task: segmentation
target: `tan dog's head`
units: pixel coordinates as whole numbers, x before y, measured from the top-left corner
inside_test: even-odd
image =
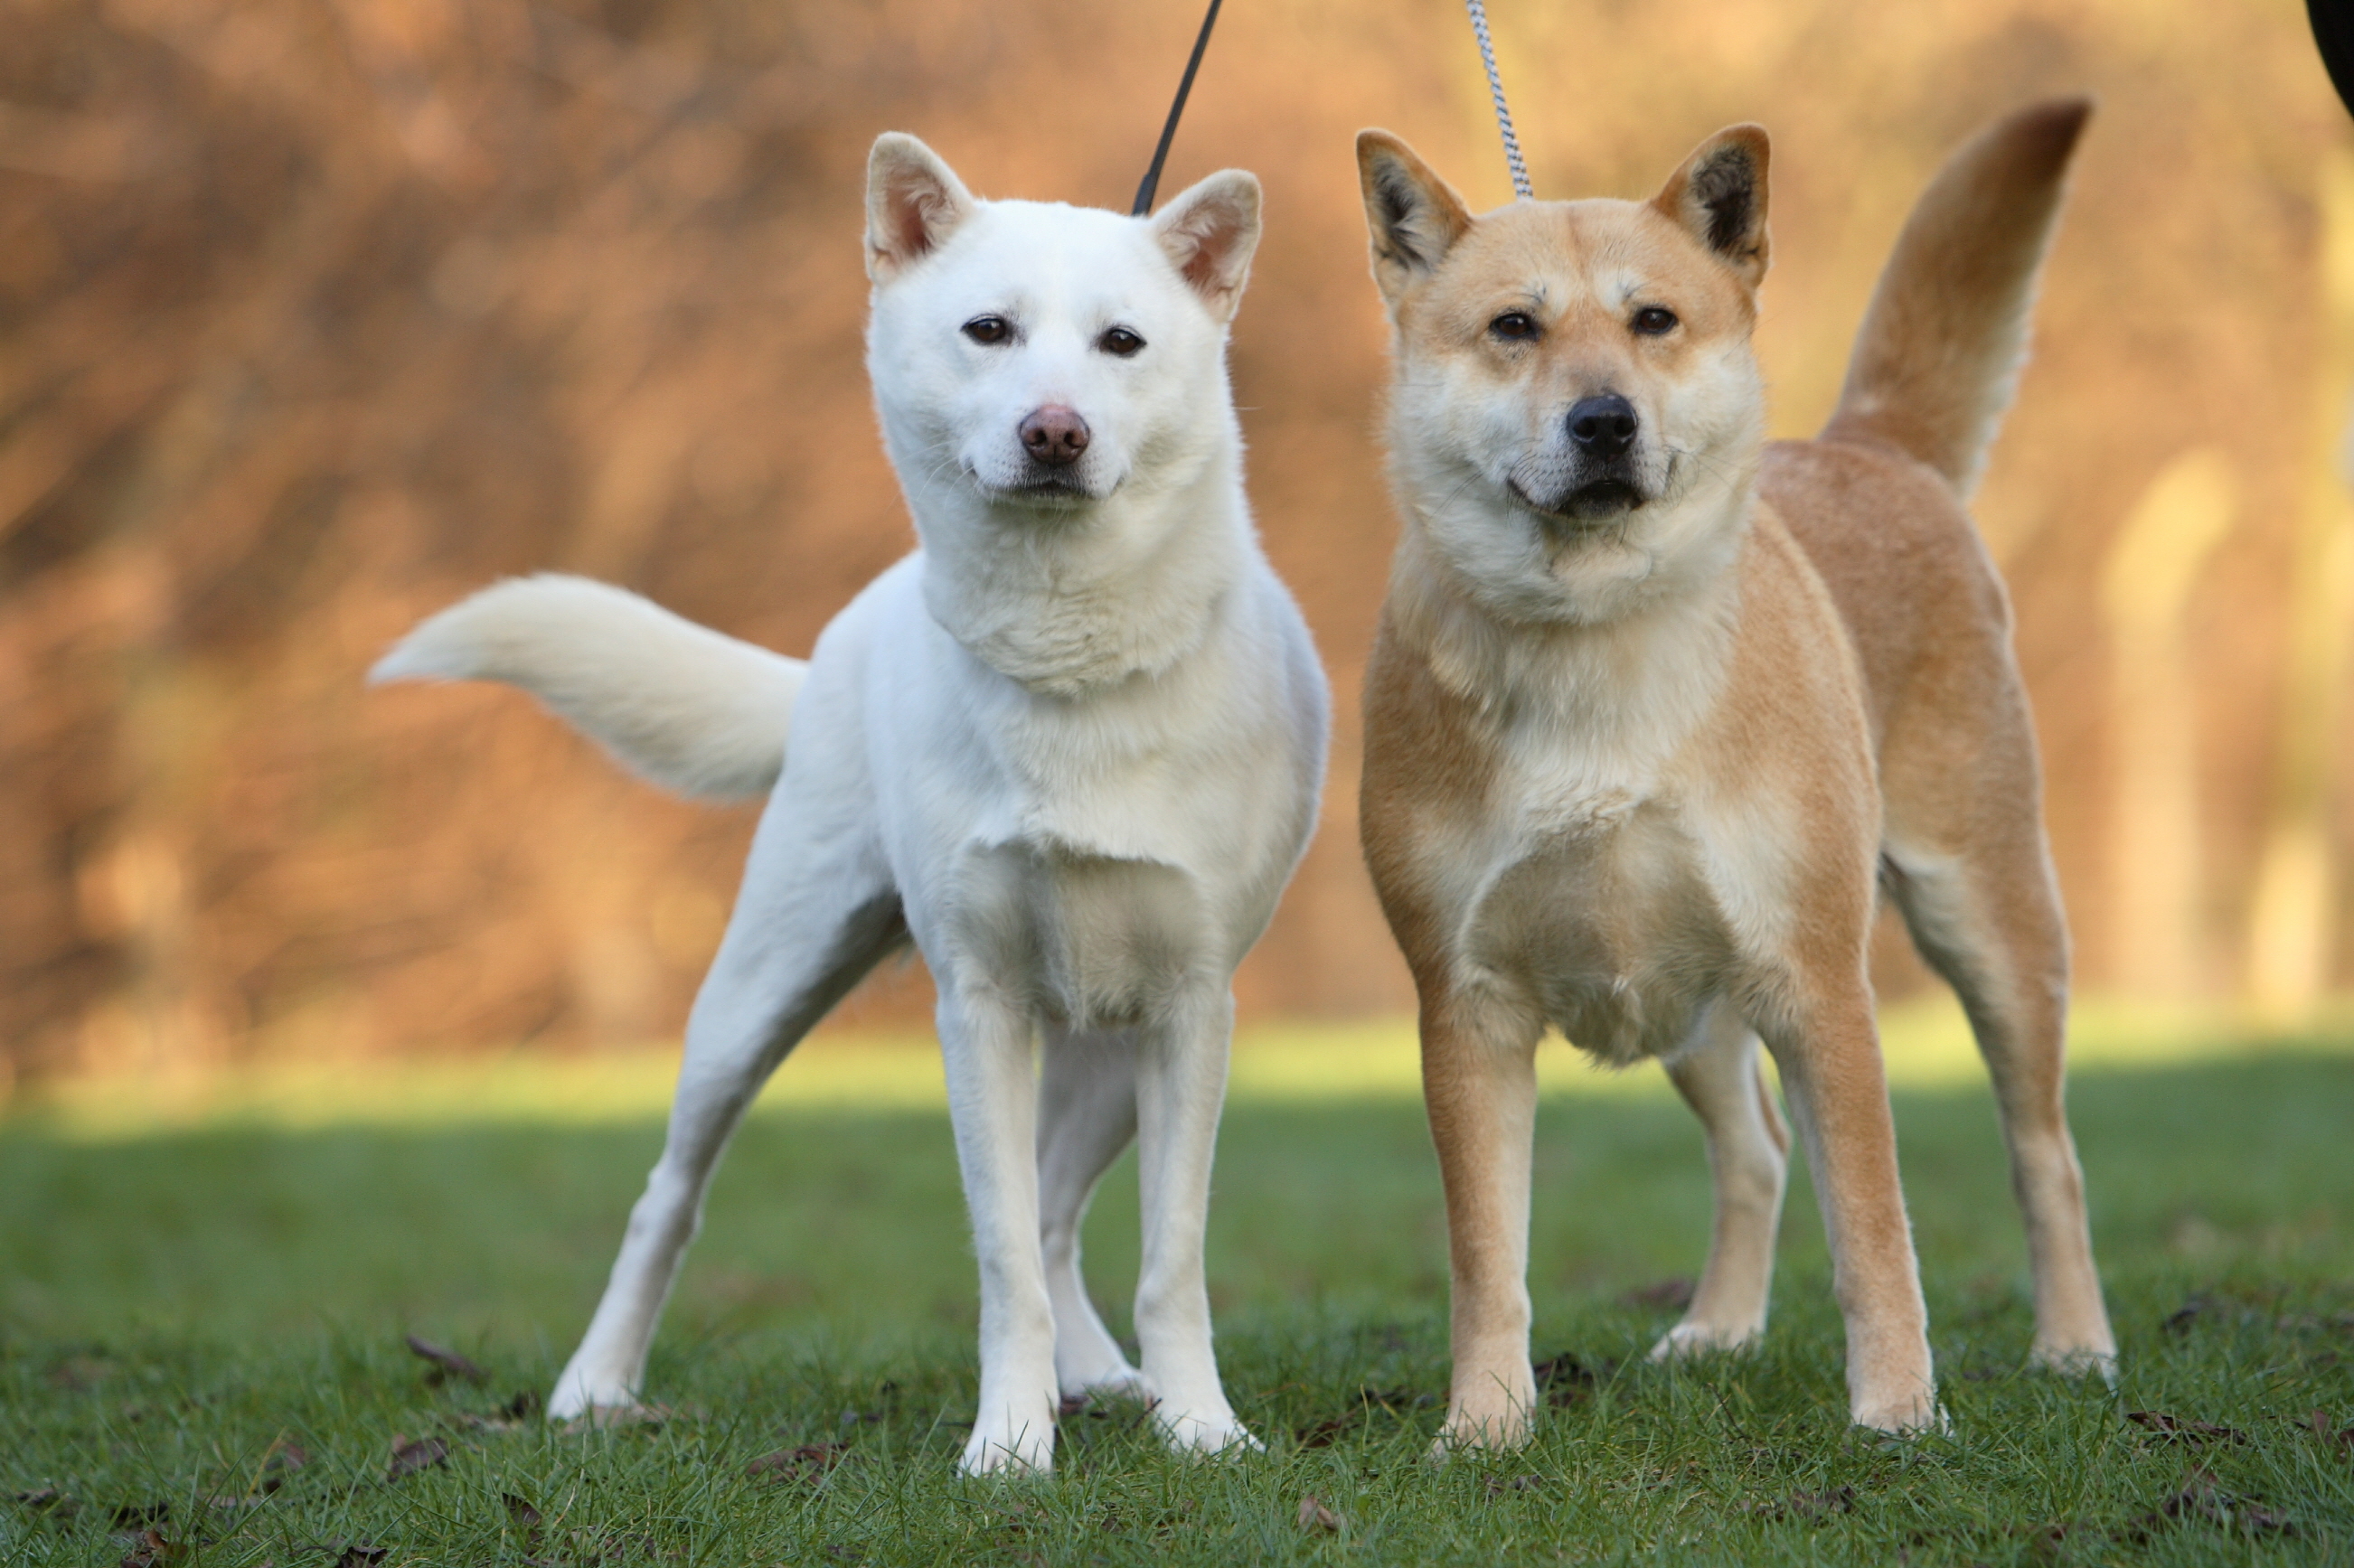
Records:
[[[1704,142],[1651,201],[1518,202],[1479,217],[1400,139],[1380,130],[1362,132],[1357,147],[1376,277],[1395,330],[1392,459],[1408,515],[1490,612],[1518,620],[1607,621],[1723,566],[1740,538],[1764,429],[1763,389],[1750,345],[1757,287],[1767,268],[1766,132],[1743,124]]]

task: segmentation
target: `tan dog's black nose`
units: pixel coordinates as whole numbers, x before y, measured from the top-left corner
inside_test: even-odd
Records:
[[[1634,407],[1622,396],[1613,393],[1581,399],[1569,411],[1567,418],[1569,435],[1577,447],[1594,458],[1607,459],[1622,456],[1633,443],[1639,424]]]
[[[1065,406],[1049,405],[1032,412],[1019,426],[1019,435],[1029,456],[1042,464],[1056,467],[1066,466],[1076,461],[1090,444],[1089,426],[1076,411]]]

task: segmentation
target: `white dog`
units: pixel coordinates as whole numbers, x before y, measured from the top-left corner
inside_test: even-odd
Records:
[[[876,142],[868,170],[869,366],[886,442],[921,544],[839,614],[805,665],[697,628],[630,594],[572,577],[500,584],[424,623],[376,666],[374,680],[497,678],[530,690],[652,780],[697,795],[770,794],[727,931],[692,1012],[666,1148],[632,1213],[605,1297],[548,1405],[555,1417],[629,1407],[714,1166],[748,1102],[796,1042],[885,954],[911,938],[928,961],[981,1277],[981,1408],[961,1463],[968,1471],[1050,1466],[1059,1392],[1138,1391],[1173,1445],[1208,1451],[1250,1442],[1224,1393],[1213,1352],[1203,1261],[1208,1181],[1228,1061],[1232,970],[1266,926],[1317,816],[1330,697],[1303,620],[1260,553],[1247,512],[1224,347],[1259,232],[1259,185],[1245,172],[1213,175],[1148,220],[1064,206],[978,200],[922,143],[894,133]],[[1076,1236],[1093,1186],[1131,1138],[1140,1138],[1143,1259],[1134,1312],[1142,1369],[1131,1368],[1085,1295]]]

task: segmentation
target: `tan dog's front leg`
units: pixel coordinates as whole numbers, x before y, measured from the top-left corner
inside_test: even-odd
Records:
[[[1852,992],[1824,1001],[1786,1027],[1767,1032],[1813,1174],[1833,1263],[1835,1294],[1845,1321],[1851,1416],[1855,1423],[1895,1434],[1926,1429],[1939,1421],[1918,1269],[1898,1174],[1893,1127],[1869,991],[1859,986]]]
[[[1423,1018],[1422,1041],[1426,1102],[1445,1188],[1450,1245],[1452,1383],[1449,1409],[1438,1446],[1515,1446],[1526,1440],[1536,1392],[1528,1350],[1532,1312],[1526,1282],[1538,1029],[1500,1026],[1492,1017],[1471,1023],[1435,1008]]]

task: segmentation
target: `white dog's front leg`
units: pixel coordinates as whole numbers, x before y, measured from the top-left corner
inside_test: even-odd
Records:
[[[1055,1362],[1055,1323],[1043,1260],[1034,1131],[1037,1090],[1032,1055],[1034,1021],[1028,1010],[998,995],[963,992],[942,981],[938,1020],[952,1120],[972,1224],[981,1286],[980,1408],[960,1466],[968,1473],[1051,1468],[1057,1401]]]
[[[1134,1137],[1137,1122],[1133,1042],[1118,1033],[1076,1033],[1052,1024],[1044,1032],[1038,1152],[1044,1260],[1055,1329],[1055,1360],[1059,1390],[1067,1398],[1093,1393],[1149,1394],[1150,1389],[1104,1325],[1087,1289],[1080,1259],[1079,1230],[1098,1180]]]
[[[1259,1446],[1236,1419],[1223,1391],[1214,1351],[1205,1278],[1204,1248],[1211,1167],[1227,1074],[1232,1019],[1232,997],[1222,992],[1211,998],[1189,997],[1174,1017],[1140,1031],[1136,1060],[1142,1246],[1135,1318],[1144,1375],[1158,1397],[1155,1416],[1172,1445],[1207,1452]]]

